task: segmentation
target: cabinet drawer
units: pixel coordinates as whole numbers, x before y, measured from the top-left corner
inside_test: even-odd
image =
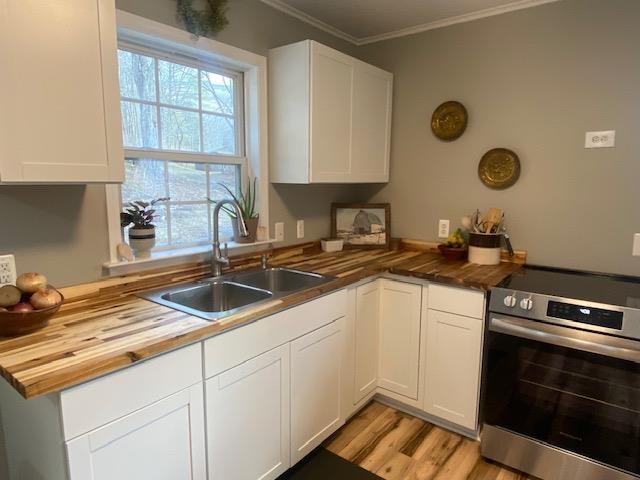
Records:
[[[114,420],[169,396],[202,381],[202,363],[201,344],[199,343],[160,356],[103,377],[63,391],[60,396],[65,441],[104,425]]]
[[[480,319],[484,318],[484,292],[475,291],[470,289],[451,287],[440,285],[430,284],[428,288],[428,308],[432,309]]]
[[[204,349],[205,377],[209,378],[252,358],[345,316],[347,311],[347,299],[346,290],[342,290],[259,320],[250,324],[212,338],[204,342]]]

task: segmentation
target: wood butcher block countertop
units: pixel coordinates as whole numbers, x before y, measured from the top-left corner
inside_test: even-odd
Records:
[[[399,250],[349,250],[337,253],[322,253],[314,243],[274,250],[270,265],[283,266],[335,276],[335,280],[314,288],[252,307],[216,322],[210,322],[137,297],[133,293],[208,276],[208,265],[191,264],[122,277],[109,278],[95,283],[61,289],[67,301],[46,328],[22,337],[0,339],[0,373],[25,399],[57,391],[123,368],[141,360],[206,338],[354,283],[369,276],[385,272],[466,287],[484,289],[495,285],[522,266],[518,263],[504,262],[497,266],[479,266],[460,261],[447,261],[437,252],[403,243]],[[234,259],[234,269],[257,267],[260,259],[253,254]]]

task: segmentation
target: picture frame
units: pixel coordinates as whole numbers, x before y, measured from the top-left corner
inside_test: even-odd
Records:
[[[344,240],[344,248],[390,248],[391,239],[390,234],[390,203],[332,203],[331,208],[331,237]]]

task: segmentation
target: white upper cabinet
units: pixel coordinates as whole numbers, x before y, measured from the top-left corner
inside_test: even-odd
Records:
[[[114,0],[0,0],[0,62],[2,72],[0,82],[0,183],[78,183],[123,181],[124,170],[118,84],[116,23]]]
[[[392,74],[313,41],[309,40],[271,50],[269,54],[270,146],[271,180],[276,183],[363,183],[388,182],[389,176],[390,131],[392,100]]]

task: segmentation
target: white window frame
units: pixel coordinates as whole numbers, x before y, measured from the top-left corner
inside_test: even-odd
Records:
[[[267,230],[267,241],[262,243],[270,242],[269,229],[268,193],[269,189],[268,167],[267,120],[267,61],[265,57],[203,37],[196,39],[188,32],[119,10],[117,14],[118,37],[125,47],[142,45],[151,50],[155,48],[164,52],[174,52],[179,56],[195,59],[199,62],[225,67],[231,71],[242,72],[244,78],[242,111],[240,115],[244,123],[244,140],[237,153],[246,157],[245,167],[241,169],[243,188],[247,177],[258,177],[258,191],[257,208],[260,218],[259,225]],[[110,261],[105,264],[105,268],[116,270],[122,263],[118,258],[117,245],[123,242],[120,225],[121,198],[119,185],[107,185],[106,192],[110,255]],[[126,149],[124,153],[132,156],[143,155],[158,159],[196,161],[196,157],[203,157],[203,153],[169,152],[164,150]],[[201,247],[160,251],[143,262],[147,264],[157,261],[165,261],[171,257],[193,257],[202,258],[210,247]],[[236,156],[204,154],[208,157],[207,163],[238,163]]]

